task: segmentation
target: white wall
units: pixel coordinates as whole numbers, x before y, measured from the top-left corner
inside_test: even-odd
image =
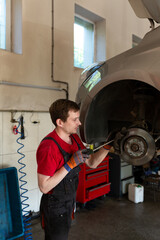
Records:
[[[48,113],[46,113],[51,103],[58,98],[66,98],[65,92],[59,91],[36,88],[19,86],[12,86],[1,84],[5,81],[13,83],[25,84],[44,87],[48,86],[52,88],[65,88],[64,84],[54,83],[51,80],[51,24],[52,20],[51,9],[51,0],[22,0],[22,18],[23,32],[22,39],[23,53],[20,55],[6,51],[0,49],[0,145],[0,168],[15,166],[19,169],[17,161],[19,158],[17,151],[18,147],[16,142],[17,136],[13,134],[12,130],[13,124],[10,122],[11,118],[11,114],[10,110],[17,110],[16,119],[23,113],[26,138],[22,141],[24,144],[22,151],[25,155],[27,177],[27,186],[29,191],[30,201],[30,209],[36,211],[39,209],[39,204],[40,194],[37,183],[36,166],[36,150],[40,141],[53,127]],[[54,79],[69,82],[69,98],[74,101],[78,86],[78,79],[83,69],[73,68],[73,37],[74,7],[75,3],[100,16],[106,19],[106,55],[108,59],[132,47],[132,33],[142,38],[149,29],[149,21],[137,18],[127,0],[72,0],[68,1],[64,0],[55,0],[54,5]],[[35,118],[39,120],[40,124],[34,124],[30,121]],[[35,110],[39,112],[31,114]]]
[[[20,136],[20,133],[16,134],[13,133],[13,128],[15,125],[18,126],[18,123],[11,123],[11,112],[0,112],[0,168],[17,167],[18,175],[19,179],[22,175],[18,172],[22,166],[18,161],[26,165],[22,170],[24,172],[28,175],[22,179],[28,182],[22,187],[28,189],[28,193],[24,194],[30,198],[28,202],[30,205],[29,209],[33,211],[39,211],[39,202],[41,194],[38,188],[37,177],[36,150],[39,144],[42,139],[48,132],[53,130],[53,125],[51,122],[50,117],[48,113],[42,113],[22,112],[18,112],[14,114],[14,119],[18,120],[21,115],[23,115],[24,121],[24,131],[25,139],[20,139],[19,142],[25,146],[23,148],[17,141]],[[20,147],[19,152],[25,155],[23,156],[17,152]],[[37,124],[32,123],[33,121],[37,121]],[[23,183],[19,182],[19,186]]]
[[[54,65],[54,79],[69,82],[69,97],[74,101],[78,85],[79,76],[82,70],[73,67],[73,34],[74,12],[74,7],[76,3],[98,15],[106,20],[106,37],[107,41],[106,46],[106,55],[108,59],[132,47],[132,33],[142,38],[146,32],[150,30],[150,25],[148,20],[140,19],[136,16],[127,0],[111,1],[101,0],[97,2],[96,0],[72,0],[68,1],[62,0],[54,0],[54,57],[53,61]],[[54,88],[64,88],[64,84],[53,83],[51,80],[51,51],[52,47],[51,38],[51,28],[52,16],[51,11],[52,1],[38,0],[29,0],[27,1],[22,1],[22,27],[23,31],[22,40],[22,54],[17,54],[2,50],[0,50],[0,83],[3,81],[42,86],[42,87],[47,86]],[[0,109],[37,110],[47,110],[52,101],[60,97],[64,97],[66,93],[52,90],[44,90],[36,88],[15,87],[1,84],[0,85]]]

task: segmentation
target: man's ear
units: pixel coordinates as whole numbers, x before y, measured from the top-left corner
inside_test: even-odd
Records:
[[[61,119],[57,119],[56,122],[57,126],[62,127],[63,125],[63,121]]]

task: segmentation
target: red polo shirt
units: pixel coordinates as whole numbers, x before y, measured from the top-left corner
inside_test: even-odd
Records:
[[[39,146],[37,150],[37,154],[36,155],[38,167],[37,172],[44,175],[49,176],[53,176],[54,173],[64,165],[64,160],[63,156],[60,151],[58,147],[54,141],[49,139],[45,139],[47,140],[42,141]],[[84,150],[84,146],[79,137],[77,134],[73,134],[73,137],[77,140],[75,141],[72,137],[72,144],[69,144],[62,140],[57,134],[55,130],[54,131],[50,133],[45,137],[50,137],[54,138],[64,151],[68,152],[68,153],[72,154],[78,150],[79,150],[76,141],[80,144],[82,150],[83,148]]]

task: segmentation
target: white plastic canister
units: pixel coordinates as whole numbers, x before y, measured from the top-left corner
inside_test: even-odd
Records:
[[[144,187],[142,185],[138,184],[129,184],[128,189],[128,199],[133,202],[136,203],[143,202],[144,200]]]

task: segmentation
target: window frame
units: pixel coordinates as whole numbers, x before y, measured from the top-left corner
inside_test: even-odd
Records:
[[[107,19],[101,16],[100,16],[93,12],[85,8],[80,5],[75,3],[75,9],[73,18],[73,20],[75,15],[79,15],[80,17],[85,19],[94,23],[94,63],[103,62],[107,60]],[[74,57],[74,45],[73,47],[73,59]],[[74,65],[74,59],[73,61],[73,67]],[[74,44],[74,39],[73,41],[73,46]]]
[[[0,47],[0,49],[5,50],[6,50],[10,51],[11,49],[11,43],[10,45],[11,41],[11,0],[4,0],[5,4],[4,2],[5,6],[5,16],[4,14],[5,20],[5,32],[4,30],[5,34],[4,32],[5,36],[5,45],[4,47]]]
[[[5,43],[5,48],[0,48],[0,50],[3,50],[12,52],[18,54],[22,54],[22,0],[5,0],[6,4],[6,18]]]

